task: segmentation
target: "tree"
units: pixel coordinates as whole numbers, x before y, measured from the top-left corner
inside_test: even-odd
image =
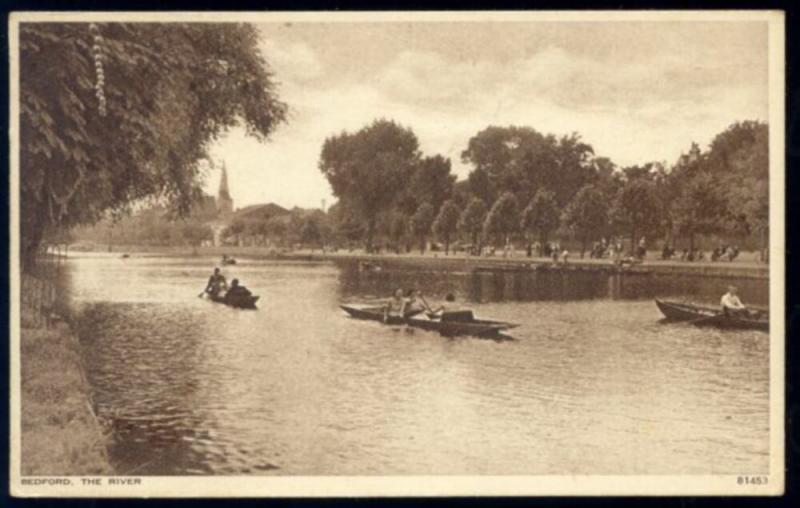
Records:
[[[536,189],[547,188],[553,191],[559,207],[564,207],[577,190],[593,178],[595,169],[593,162],[593,148],[576,133],[558,138],[551,134],[545,135],[530,127],[520,126],[499,127],[490,126],[478,133],[469,140],[467,149],[462,152],[462,160],[473,165],[474,169],[469,178],[471,191],[488,202],[494,202],[503,192],[513,192],[520,203],[528,203]]]
[[[727,202],[729,220],[726,225],[727,230],[736,234],[744,231],[758,235],[763,260],[768,246],[769,218],[769,135],[767,123],[752,121],[734,123],[712,140],[707,158],[709,169],[716,177]]]
[[[240,220],[235,220],[225,228],[222,233],[222,238],[225,239],[235,238],[236,243],[238,244],[240,240],[242,235],[248,227],[244,221]]]
[[[444,202],[451,197],[456,176],[451,173],[451,161],[437,154],[432,157],[426,157],[420,160],[412,175],[408,188],[412,197],[416,203],[430,203],[433,207],[434,211],[438,211]]]
[[[392,245],[396,253],[399,254],[401,245],[408,229],[409,219],[403,214],[399,212],[395,212],[391,218],[389,229],[389,234]]]
[[[201,169],[199,162],[207,157],[209,143],[228,128],[243,122],[249,134],[264,140],[286,116],[286,105],[278,100],[273,79],[258,48],[258,29],[248,24],[180,23],[29,23],[20,25],[20,162],[21,255],[24,268],[31,265],[45,229],[70,227],[95,222],[107,212],[122,213],[133,202],[150,196],[165,200],[184,216],[199,193]]]
[[[181,236],[190,246],[200,246],[205,241],[209,241],[213,239],[213,230],[208,225],[193,221],[186,221],[181,226]]]
[[[305,244],[310,245],[313,253],[314,246],[319,245],[322,238],[319,226],[317,222],[314,218],[306,218],[303,223],[300,234],[301,242]]]
[[[726,203],[716,179],[708,172],[699,171],[691,176],[682,186],[680,195],[673,207],[675,223],[680,234],[688,236],[690,251],[694,251],[694,240],[696,234],[710,234],[723,230],[727,212]]]
[[[379,120],[353,134],[344,132],[326,139],[323,145],[318,167],[328,180],[334,193],[353,213],[355,218],[366,222],[366,249],[371,252],[377,217],[389,209],[402,192],[419,160],[418,140],[412,131],[388,120]]]
[[[418,238],[419,242],[420,254],[424,253],[425,249],[426,239],[431,229],[432,223],[434,219],[434,210],[432,205],[428,203],[422,203],[419,207],[411,219],[411,227],[413,235]]]
[[[576,194],[565,210],[563,216],[564,223],[581,239],[581,258],[583,258],[589,239],[597,237],[607,225],[608,217],[608,203],[601,191],[591,184],[581,188]]]
[[[457,227],[459,231],[463,234],[469,235],[472,243],[473,252],[479,253],[481,249],[480,243],[480,237],[487,214],[487,208],[485,202],[478,198],[473,198],[461,214]]]
[[[452,236],[456,231],[460,213],[456,204],[452,201],[448,200],[443,204],[433,225],[433,230],[439,239],[445,242],[445,254],[449,255],[450,240]]]
[[[266,220],[265,226],[266,236],[270,237],[272,241],[279,245],[290,246],[291,242],[289,238],[290,226],[287,220],[286,216],[273,216]]]
[[[630,232],[631,244],[631,254],[635,253],[637,232],[645,231],[651,233],[658,229],[660,205],[655,185],[652,181],[645,178],[636,178],[627,180],[618,195],[612,213],[615,223]]]
[[[484,225],[484,232],[487,237],[499,237],[503,243],[507,243],[511,234],[517,230],[519,223],[519,215],[517,198],[510,192],[506,192],[495,202],[486,218]]]
[[[487,203],[494,203],[504,191],[513,191],[518,194],[525,194],[520,188],[529,188],[530,182],[524,170],[535,166],[541,169],[554,167],[554,157],[547,158],[545,154],[555,143],[555,137],[548,138],[529,127],[507,126],[509,127],[489,126],[470,138],[467,148],[461,154],[463,162],[472,164],[474,169],[469,178],[471,190],[477,196],[482,198]],[[528,196],[517,196],[527,201]]]
[[[496,194],[487,172],[485,169],[478,168],[469,173],[467,180],[467,186],[470,193],[485,203],[494,203]]]
[[[525,232],[537,233],[539,240],[539,254],[541,254],[551,232],[558,228],[559,222],[559,216],[554,192],[544,189],[539,189],[521,215],[521,229]]]

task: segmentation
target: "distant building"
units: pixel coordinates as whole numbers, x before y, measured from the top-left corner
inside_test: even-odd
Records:
[[[213,230],[213,246],[234,245],[242,245],[249,240],[241,237],[223,239],[223,232],[235,221],[267,221],[276,217],[284,217],[287,224],[290,218],[290,211],[272,203],[250,205],[234,211],[234,204],[229,187],[226,167],[223,160],[221,167],[221,176],[217,196],[213,198],[209,197],[214,204],[213,215],[206,223]]]

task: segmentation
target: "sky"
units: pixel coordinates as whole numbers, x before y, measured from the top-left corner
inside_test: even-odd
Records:
[[[440,154],[451,159],[455,175],[464,179],[471,169],[460,157],[470,137],[490,125],[526,125],[544,133],[563,135],[576,132],[595,149],[595,155],[606,156],[620,166],[656,161],[674,162],[695,141],[705,148],[714,136],[736,121],[768,119],[767,23],[730,21],[700,22],[522,22],[265,23],[257,25],[261,34],[260,48],[277,82],[280,98],[290,106],[289,119],[264,143],[246,136],[243,129],[233,128],[210,149],[213,159],[225,162],[235,207],[271,202],[287,207],[316,207],[336,201],[317,164],[324,139],[343,131],[354,132],[379,118],[392,119],[415,132],[424,155]],[[216,195],[220,173],[210,172],[205,183],[207,192]]]

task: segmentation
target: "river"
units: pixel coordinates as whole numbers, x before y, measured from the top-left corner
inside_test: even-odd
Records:
[[[599,274],[528,277],[412,270],[388,267],[377,273],[361,272],[353,261],[309,263],[245,260],[225,270],[262,297],[257,311],[240,311],[198,297],[214,261],[209,258],[132,257],[80,254],[68,259],[63,282],[84,349],[88,375],[99,415],[113,424],[110,457],[120,473],[142,475],[239,474],[308,475],[479,474],[723,474],[768,472],[769,335],[753,331],[724,331],[663,322],[651,298],[660,294],[716,301],[728,281],[672,278],[613,281]],[[520,323],[511,341],[445,338],[431,332],[402,330],[346,317],[337,304],[388,295],[395,287],[422,288],[431,300],[452,292],[478,315]],[[739,293],[757,303],[766,303],[766,281],[741,280]]]

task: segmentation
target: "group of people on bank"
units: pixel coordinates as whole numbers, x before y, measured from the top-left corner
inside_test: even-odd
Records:
[[[732,245],[721,245],[713,249],[707,257],[706,253],[702,250],[698,249],[691,250],[687,248],[678,252],[667,243],[662,250],[662,259],[666,260],[675,259],[682,261],[704,261],[708,259],[713,262],[726,260],[731,262],[739,256],[740,250],[738,246]]]

